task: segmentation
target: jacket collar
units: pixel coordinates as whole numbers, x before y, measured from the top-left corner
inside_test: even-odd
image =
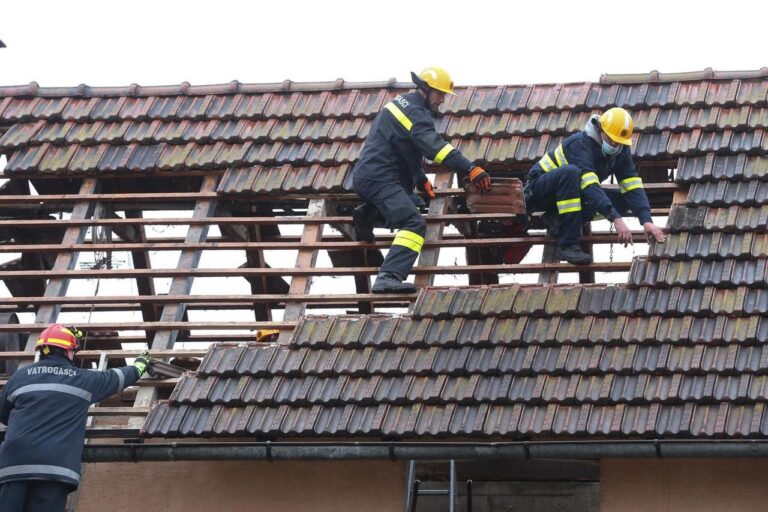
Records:
[[[59,366],[69,366],[74,367],[74,365],[68,358],[64,356],[54,355],[50,355],[40,359],[39,363],[50,365]]]
[[[424,108],[428,108],[426,98],[422,94],[415,90],[402,95],[406,96],[409,101],[417,106]]]

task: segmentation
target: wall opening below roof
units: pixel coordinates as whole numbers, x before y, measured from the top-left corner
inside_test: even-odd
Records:
[[[600,510],[601,490],[599,461],[559,460],[529,460],[523,461],[502,460],[498,461],[456,461],[457,511],[462,512],[468,510],[467,481],[471,479],[471,509],[475,512],[488,512],[500,510],[523,510],[535,512],[596,512]],[[416,467],[416,478],[421,481],[420,490],[447,490],[449,485],[449,462],[419,462]],[[448,497],[444,495],[420,495],[417,499],[417,512],[435,512],[448,510]]]

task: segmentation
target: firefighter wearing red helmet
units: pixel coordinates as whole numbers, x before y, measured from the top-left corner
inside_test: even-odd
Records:
[[[78,487],[88,410],[90,406],[133,384],[143,375],[150,363],[147,351],[137,357],[133,365],[101,371],[78,368],[73,365],[74,354],[80,349],[81,330],[55,323],[42,332],[35,347],[41,357],[39,361],[16,371],[7,382],[0,397],[0,421],[8,426],[4,440],[0,446],[0,508],[3,512],[52,511],[64,511],[68,494]]]

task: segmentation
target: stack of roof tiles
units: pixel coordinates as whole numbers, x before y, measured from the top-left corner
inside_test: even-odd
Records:
[[[218,86],[194,86],[102,88],[40,88],[35,85],[0,88],[0,126],[11,125],[0,141],[0,151],[9,155],[6,173],[88,175],[227,170],[218,188],[226,194],[342,191],[377,112],[394,95],[412,86],[391,81],[374,83],[242,84],[236,82]],[[630,110],[635,120],[634,155],[640,161],[709,153],[761,153],[768,149],[766,96],[768,92],[768,70],[746,73],[704,73],[661,77],[654,75],[589,83],[462,87],[442,107],[437,129],[472,160],[491,168],[524,167],[558,145],[563,137],[581,129],[591,114],[617,104]]]
[[[423,289],[410,315],[398,317],[376,315],[304,318],[287,345],[270,347],[213,345],[198,372],[184,376],[168,401],[155,405],[143,429],[149,436],[368,437],[513,437],[545,436],[557,438],[619,436],[684,437],[744,437],[768,435],[768,230],[768,162],[764,134],[768,79],[726,80],[610,85],[585,84],[525,87],[514,103],[507,94],[510,88],[470,88],[447,107],[465,115],[443,121],[443,131],[464,141],[480,141],[487,161],[532,160],[540,151],[517,153],[531,142],[548,146],[560,133],[578,128],[591,109],[617,104],[631,107],[642,133],[634,138],[639,157],[680,158],[675,180],[688,191],[685,201],[674,206],[667,225],[668,242],[650,245],[648,256],[634,260],[627,286],[586,285],[506,285]]]

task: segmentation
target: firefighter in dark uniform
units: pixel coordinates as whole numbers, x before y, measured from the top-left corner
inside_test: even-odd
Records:
[[[549,213],[549,232],[557,237],[559,258],[573,264],[586,264],[591,262],[591,256],[583,251],[580,245],[582,223],[591,221],[597,212],[614,224],[619,242],[625,244],[633,242],[631,232],[621,216],[631,212],[641,221],[647,238],[661,242],[665,239],[663,231],[653,223],[648,199],[643,188],[643,183],[634,166],[630,149],[633,124],[630,114],[622,108],[614,107],[600,115],[593,115],[588,121],[583,131],[565,138],[559,146],[545,155],[529,170],[524,191],[528,207],[530,211],[543,210]],[[616,176],[620,190],[606,190],[599,185],[612,174]]]
[[[67,495],[78,487],[88,411],[89,406],[135,383],[147,369],[150,360],[147,352],[136,358],[134,365],[102,371],[76,368],[72,361],[82,334],[77,328],[54,324],[43,331],[35,347],[40,353],[40,361],[20,369],[8,380],[0,398],[0,422],[8,426],[4,440],[0,446],[0,511],[5,512],[61,512],[65,510]]]
[[[432,186],[423,169],[423,157],[451,168],[459,174],[460,183],[467,179],[479,190],[488,190],[491,185],[490,176],[481,168],[473,164],[435,131],[434,117],[446,94],[453,95],[453,82],[446,71],[437,67],[429,67],[418,74],[410,73],[417,87],[416,91],[397,96],[378,113],[353,173],[353,188],[366,203],[353,211],[353,224],[357,240],[374,242],[373,227],[381,224],[398,231],[371,290],[375,293],[410,293],[416,290],[414,285],[405,281],[420,253],[426,232],[426,224],[419,211],[424,205],[423,201],[413,193],[415,186],[424,191],[430,199],[435,197]]]

